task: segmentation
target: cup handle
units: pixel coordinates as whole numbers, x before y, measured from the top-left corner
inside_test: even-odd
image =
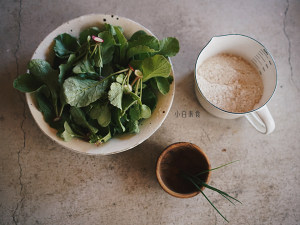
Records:
[[[269,134],[273,132],[275,128],[275,123],[273,118],[270,112],[267,107],[268,106],[263,106],[262,108],[256,111],[252,112],[249,113],[245,115],[247,119],[250,123],[255,128],[260,132],[265,134]]]

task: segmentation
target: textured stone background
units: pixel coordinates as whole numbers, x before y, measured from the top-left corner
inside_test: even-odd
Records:
[[[228,167],[212,172],[211,183],[239,199],[244,204],[233,206],[215,193],[205,189],[207,195],[230,221],[230,224],[278,224],[291,225],[300,224],[300,150],[300,118],[300,55],[300,0],[279,1],[236,1],[196,1],[159,1],[133,0],[121,1],[85,0],[68,1],[46,0],[0,0],[0,55],[1,59],[0,80],[0,148],[0,224],[154,224],[226,224],[203,197],[199,196],[184,200],[171,197],[160,188],[155,176],[155,161],[165,146],[178,141],[190,141],[200,146],[208,154],[213,167],[238,159],[240,161]],[[67,20],[89,13],[113,14],[130,18],[144,25],[160,38],[173,35],[179,39],[182,51],[172,59],[174,65],[176,81],[176,93],[173,105],[168,117],[160,129],[149,139],[134,149],[120,154],[102,157],[79,155],[59,146],[44,135],[35,124],[22,95],[12,88],[13,79],[19,74],[24,73],[28,62],[36,47],[49,32]],[[244,118],[233,120],[224,120],[213,117],[204,111],[196,100],[193,89],[193,73],[195,60],[199,52],[212,36],[227,33],[239,33],[251,36],[263,43],[272,54],[277,64],[278,74],[278,84],[276,92],[268,106],[276,122],[276,130],[271,135],[265,136],[255,131]],[[190,117],[184,118],[175,116],[182,111],[200,111],[200,118]]]

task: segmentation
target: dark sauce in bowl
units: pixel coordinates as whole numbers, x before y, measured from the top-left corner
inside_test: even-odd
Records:
[[[184,172],[191,175],[195,175],[203,171],[210,169],[210,165],[206,155],[204,153],[199,147],[193,144],[185,142],[179,142],[171,145],[166,148],[158,160],[157,167],[157,176],[160,183],[164,190],[170,194],[176,197],[191,197],[197,195],[199,191],[191,182],[185,179],[182,175],[183,171]],[[199,178],[203,181],[207,183],[209,178],[209,171],[200,175]]]

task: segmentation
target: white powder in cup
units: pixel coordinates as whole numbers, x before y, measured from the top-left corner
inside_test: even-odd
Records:
[[[262,96],[264,87],[261,77],[256,69],[248,62],[241,57],[228,54],[219,54],[209,58],[202,63],[197,70],[197,82],[202,93],[207,99],[209,101],[216,106],[224,110],[231,112],[247,112],[253,110],[255,106],[260,100]]]

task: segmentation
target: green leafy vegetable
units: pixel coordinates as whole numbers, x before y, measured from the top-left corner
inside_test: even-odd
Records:
[[[143,79],[144,82],[154,77],[168,77],[170,74],[171,70],[171,66],[167,59],[164,56],[160,55],[155,55],[155,56],[148,58],[144,59],[142,63]]]
[[[82,79],[78,77],[71,77],[67,79],[66,79],[63,85],[63,90],[65,98],[67,103],[71,105],[71,106],[82,107],[86,106],[94,102],[103,96],[106,92],[106,90],[108,86],[108,81],[106,80],[98,81],[87,79]]]
[[[105,104],[103,105],[98,104],[94,106],[90,112],[90,117],[97,120],[99,125],[102,127],[106,127],[110,124],[111,120],[111,112],[109,107],[108,104]]]
[[[88,59],[83,59],[82,61],[78,62],[76,66],[73,69],[73,73],[78,74],[82,74],[87,73],[91,74],[96,73],[94,68]]]
[[[52,68],[49,63],[43,60],[38,59],[34,59],[29,62],[28,66],[29,72],[48,87],[51,94],[52,102],[56,114],[58,117],[58,108],[57,108],[59,92],[58,71],[52,69]]]
[[[43,83],[39,80],[35,78],[32,74],[23,74],[16,78],[13,83],[13,87],[22,92],[33,92],[35,91],[42,86]]]
[[[53,51],[55,56],[52,64],[40,59],[34,59],[29,62],[28,67],[29,72],[18,77],[14,80],[13,87],[20,91],[32,93],[36,100],[37,106],[43,115],[45,120],[49,125],[57,130],[57,136],[67,141],[77,138],[97,144],[97,145],[107,141],[116,135],[126,133],[139,133],[139,122],[150,117],[156,106],[158,92],[168,94],[172,82],[171,65],[167,57],[175,55],[179,50],[178,41],[174,38],[166,38],[160,41],[156,37],[152,36],[141,30],[136,32],[127,40],[122,27],[105,24],[102,28],[90,27],[80,32],[78,39],[66,33],[61,34],[55,37]]]
[[[141,115],[140,105],[136,104],[132,107],[131,106],[129,113],[130,117],[133,121],[137,121],[142,118]]]
[[[74,132],[66,120],[64,123],[64,131],[60,134],[58,135],[65,141],[69,141],[73,138],[75,137],[79,137],[80,138],[81,136],[74,133]]]
[[[142,36],[146,35],[148,34],[144,31],[142,30],[138,30],[140,31],[137,31],[133,34],[129,40],[131,42],[138,39]]]
[[[115,82],[111,84],[110,89],[108,93],[108,98],[111,104],[116,107],[120,109],[122,109],[122,102],[123,90],[122,85],[116,82]]]
[[[127,47],[128,47],[128,42],[124,35],[123,34],[120,28],[119,27],[115,27],[115,30],[117,39],[117,43],[119,46],[119,50],[120,60],[121,64],[123,64],[125,59]]]
[[[160,45],[159,40],[152,36],[144,34],[145,35],[138,35],[138,36],[133,39],[135,40],[130,40],[129,43],[128,47],[129,49],[133,47],[140,46],[146,46],[150,48],[151,49],[158,51],[160,47]]]
[[[151,115],[151,109],[146,105],[144,104],[140,106],[140,117],[146,119],[150,117]]]
[[[155,94],[150,88],[145,88],[147,89],[143,90],[142,102],[148,106],[149,106],[152,111],[155,109],[157,102],[157,96]]]
[[[43,85],[34,93],[36,101],[37,101],[38,108],[43,114],[45,121],[52,127],[53,127],[52,123],[55,117],[55,113],[53,107],[53,106],[49,100],[50,91],[46,85]]]
[[[177,39],[176,38],[168,37],[169,38],[164,38],[164,39],[160,41],[160,49],[159,54],[163,55],[167,57],[175,56],[179,51],[179,43]]]
[[[86,128],[92,133],[96,134],[98,131],[98,129],[92,126],[87,120],[84,113],[83,112],[80,108],[75,107],[71,107],[70,109],[70,113],[74,122],[78,125],[84,128]]]
[[[112,110],[112,121],[113,119],[115,126],[116,124],[116,128],[118,131],[118,133],[122,133],[125,132],[126,128],[125,127],[121,121],[121,110],[119,109],[116,109]]]
[[[103,61],[103,64],[106,64],[111,62],[113,58],[115,47],[116,43],[111,33],[107,31],[102,31],[104,32],[99,33],[99,35],[97,35],[105,41],[101,44],[102,48],[101,52]]]
[[[170,86],[169,80],[167,78],[161,77],[156,77],[152,80],[155,82],[158,89],[163,95],[165,95],[169,92]]]
[[[139,133],[139,125],[137,120],[131,120],[129,123],[129,133]]]
[[[68,58],[70,54],[74,53],[78,50],[79,46],[78,42],[76,38],[66,33],[59,35],[54,39],[55,41],[54,51],[55,51],[57,57],[62,58]]]
[[[133,47],[128,50],[127,53],[127,58],[129,59],[135,56],[136,55],[145,54],[149,54],[149,56],[152,52],[153,53],[157,51],[148,47],[148,46],[139,45],[134,47]]]
[[[100,135],[98,135],[94,134],[90,135],[90,141],[88,142],[92,143],[96,143],[94,144],[98,145],[102,143],[107,142],[107,141],[112,138],[111,133],[109,129],[108,131],[104,136]]]
[[[73,63],[74,62],[76,58],[75,54],[70,54],[70,55],[66,64],[60,64],[59,67],[59,71],[60,71],[58,76],[58,80],[60,84],[62,84],[64,80],[67,73],[72,69]]]
[[[116,81],[121,84],[123,83],[124,78],[124,74],[121,74],[116,77]]]

